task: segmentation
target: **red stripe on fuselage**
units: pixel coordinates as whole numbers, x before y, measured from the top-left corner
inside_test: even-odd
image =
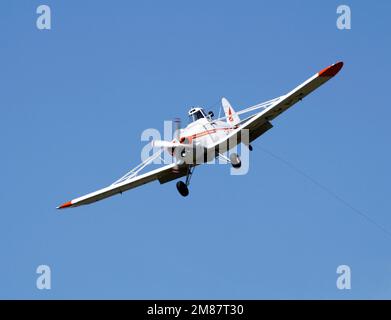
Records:
[[[193,140],[203,136],[208,135],[212,133],[217,133],[215,132],[223,130],[225,131],[232,130],[236,128],[230,127],[226,127],[224,128],[217,128],[204,131],[200,132],[184,138],[187,138]]]

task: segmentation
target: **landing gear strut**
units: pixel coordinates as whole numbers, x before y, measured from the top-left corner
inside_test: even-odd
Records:
[[[177,189],[180,194],[184,197],[188,196],[189,195],[189,191],[188,187],[195,167],[194,165],[193,167],[189,165],[186,177],[186,181],[185,182],[181,181],[178,181],[176,184]]]

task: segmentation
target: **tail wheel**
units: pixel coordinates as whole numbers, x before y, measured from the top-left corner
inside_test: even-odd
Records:
[[[189,192],[188,186],[182,181],[178,181],[176,184],[177,189],[180,194],[184,197],[188,196]]]
[[[231,164],[233,168],[240,168],[241,166],[241,161],[239,155],[235,153],[232,153],[230,156],[230,158]]]

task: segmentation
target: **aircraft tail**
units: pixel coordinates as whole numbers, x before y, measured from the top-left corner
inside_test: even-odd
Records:
[[[239,117],[236,113],[227,99],[223,97],[222,100],[222,104],[226,118],[227,123],[231,125],[232,126],[234,126],[240,122],[240,118]]]

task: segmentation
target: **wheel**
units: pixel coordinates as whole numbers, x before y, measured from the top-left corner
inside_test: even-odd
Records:
[[[187,185],[182,181],[178,181],[176,184],[177,189],[180,194],[184,197],[188,196],[189,192]]]
[[[232,153],[230,156],[231,165],[235,168],[240,168],[241,166],[241,162],[240,158],[237,153]]]

